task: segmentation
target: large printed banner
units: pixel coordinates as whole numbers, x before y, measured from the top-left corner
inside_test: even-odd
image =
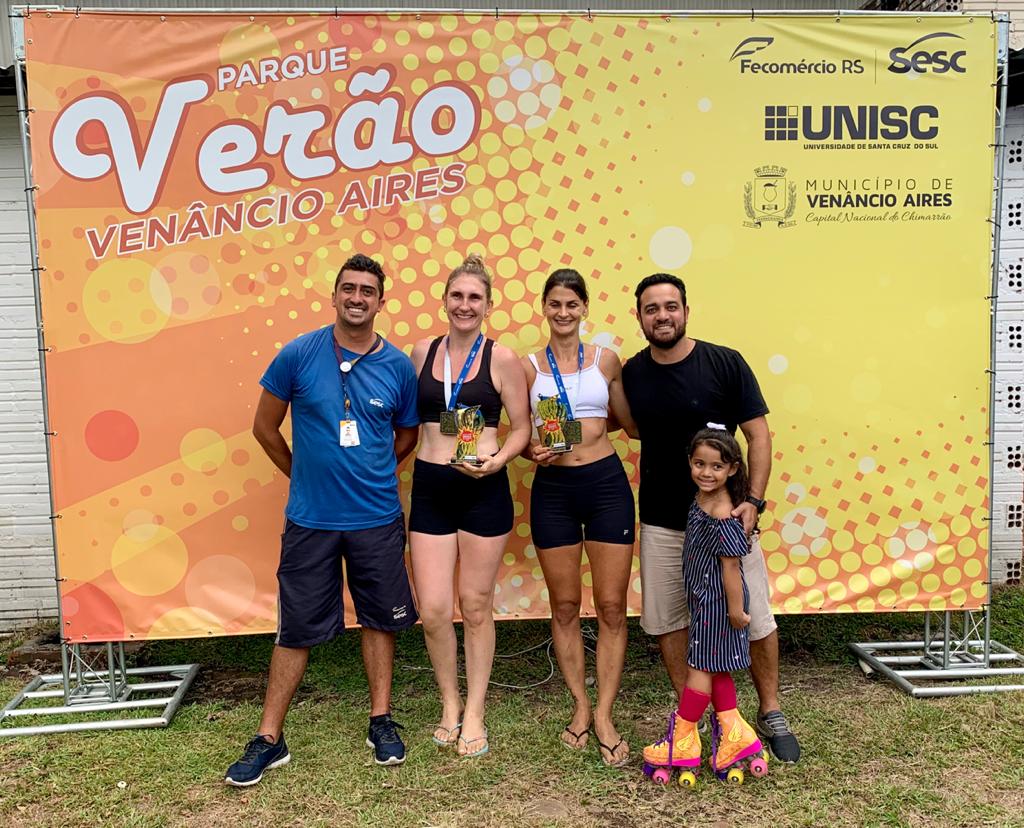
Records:
[[[537,295],[550,270],[571,264],[590,281],[592,300],[584,337],[628,356],[644,347],[633,308],[632,287],[652,271],[676,272],[689,286],[691,336],[736,347],[753,366],[771,408],[774,465],[761,536],[779,613],[978,608],[986,598],[988,294],[996,26],[988,17],[683,17],[377,14],[118,14],[35,12],[25,21],[31,133],[53,443],[53,486],[66,638],[74,641],[251,633],[275,628],[275,574],[287,484],[249,435],[260,375],[284,342],[332,321],[330,291],[340,262],[358,250],[381,259],[391,280],[378,330],[408,352],[416,339],[446,331],[440,300],[445,276],[470,251],[483,253],[496,274],[489,334],[524,355],[547,340]],[[530,535],[531,467],[520,460],[511,469],[518,520],[494,592],[499,617],[545,617],[548,597]],[[640,445],[619,435],[614,445],[635,479]],[[635,560],[629,605],[639,608],[639,564]],[[407,503],[410,473],[400,472]]]

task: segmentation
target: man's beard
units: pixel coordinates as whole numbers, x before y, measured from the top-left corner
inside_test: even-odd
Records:
[[[657,339],[645,332],[645,337],[651,346],[663,350],[670,350],[682,340],[686,334],[686,329],[684,325],[680,330],[675,333],[672,338],[666,340],[662,339]]]

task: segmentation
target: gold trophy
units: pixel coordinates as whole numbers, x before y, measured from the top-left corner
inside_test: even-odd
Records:
[[[542,421],[538,428],[541,446],[556,453],[564,453],[572,451],[572,445],[582,442],[581,424],[579,420],[568,419],[568,410],[557,396],[540,399],[537,405],[537,415]]]
[[[479,405],[461,408],[454,412],[457,427],[455,449],[455,453],[448,463],[455,465],[466,462],[476,465],[483,465],[478,456],[478,440],[484,429],[485,425],[484,418]]]

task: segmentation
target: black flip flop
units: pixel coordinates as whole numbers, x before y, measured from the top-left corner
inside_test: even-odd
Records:
[[[615,753],[621,745],[625,742],[625,738],[621,737],[614,747],[610,747],[602,742],[595,729],[591,728],[591,732],[594,736],[600,749],[608,752],[608,755],[614,759]],[[617,761],[607,761],[602,754],[602,760],[607,767],[616,768],[621,768],[628,764],[629,760],[629,756],[623,758]]]
[[[585,728],[583,732],[577,733],[571,730],[570,726],[566,725],[563,732],[569,733],[573,738],[575,743],[571,744],[564,740],[561,740],[566,747],[573,750],[580,751],[585,749],[586,745],[585,743],[581,745],[580,742],[584,735],[589,736],[590,728]]]

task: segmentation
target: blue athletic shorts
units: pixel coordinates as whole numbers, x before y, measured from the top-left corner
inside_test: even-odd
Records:
[[[340,634],[344,628],[342,559],[358,622],[362,627],[386,631],[398,631],[414,625],[418,618],[413,602],[405,560],[405,531],[403,515],[393,521],[383,526],[351,531],[341,531],[305,528],[288,520],[282,538],[281,558],[277,574],[279,587],[277,644],[285,647],[304,648],[328,641]]]

